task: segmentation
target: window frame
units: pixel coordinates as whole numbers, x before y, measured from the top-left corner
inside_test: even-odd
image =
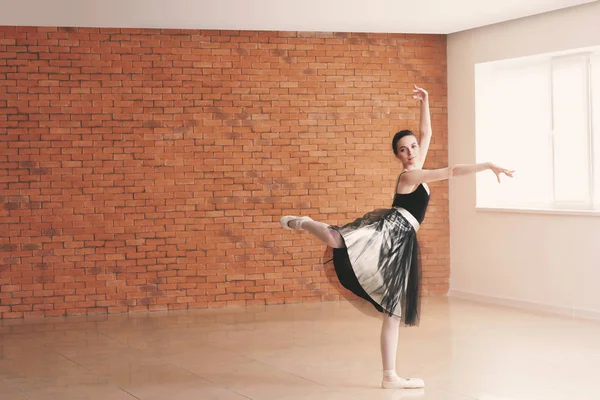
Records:
[[[478,76],[478,66],[486,66],[490,68],[521,67],[525,68],[533,64],[546,65],[550,68],[549,80],[550,90],[550,108],[551,128],[548,134],[551,163],[550,179],[551,193],[547,201],[537,203],[520,200],[513,202],[502,201],[494,205],[492,201],[482,199],[480,186],[476,179],[475,200],[475,208],[479,211],[499,212],[497,211],[554,214],[585,215],[600,215],[600,171],[600,120],[600,110],[594,111],[594,104],[600,104],[600,84],[597,84],[597,93],[593,93],[596,80],[600,83],[600,46],[586,49],[578,49],[570,51],[550,53],[515,59],[501,60],[485,63],[475,64],[475,141],[488,140],[491,134],[479,133],[480,127],[490,122],[480,122],[478,97],[481,93],[480,83]],[[585,137],[587,161],[587,168],[589,172],[587,193],[585,201],[580,202],[562,201],[557,200],[556,190],[557,182],[557,163],[555,159],[556,149],[556,133],[554,125],[554,108],[553,67],[557,61],[573,59],[580,59],[584,67],[584,98],[583,102],[586,106],[585,115]],[[476,158],[480,159],[480,147],[476,145]]]

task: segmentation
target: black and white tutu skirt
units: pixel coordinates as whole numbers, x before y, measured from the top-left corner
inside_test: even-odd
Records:
[[[336,274],[342,286],[357,296],[369,302],[380,312],[399,317],[406,326],[418,325],[420,302],[420,252],[416,234],[419,228],[419,222],[404,208],[377,209],[343,226],[331,226],[331,228],[339,232],[344,240],[345,248],[333,249],[333,260]]]

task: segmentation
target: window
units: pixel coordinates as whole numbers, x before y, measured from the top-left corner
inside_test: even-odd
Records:
[[[501,186],[487,174],[478,174],[476,178],[477,207],[492,208],[600,210],[600,48],[568,53],[551,54],[475,65],[476,116],[476,150],[477,162],[491,161],[516,170],[515,179],[504,179]]]

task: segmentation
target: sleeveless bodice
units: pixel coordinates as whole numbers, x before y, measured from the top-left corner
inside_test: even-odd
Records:
[[[418,186],[412,193],[402,194],[396,193],[393,200],[393,207],[402,207],[411,213],[417,220],[420,224],[423,222],[430,197],[428,192],[423,183]]]

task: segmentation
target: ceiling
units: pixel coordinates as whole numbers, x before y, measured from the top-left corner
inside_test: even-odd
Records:
[[[0,25],[53,26],[182,28],[197,29],[361,32],[420,33],[447,34],[587,3],[594,2],[588,0],[353,0],[146,0],[0,0]]]

